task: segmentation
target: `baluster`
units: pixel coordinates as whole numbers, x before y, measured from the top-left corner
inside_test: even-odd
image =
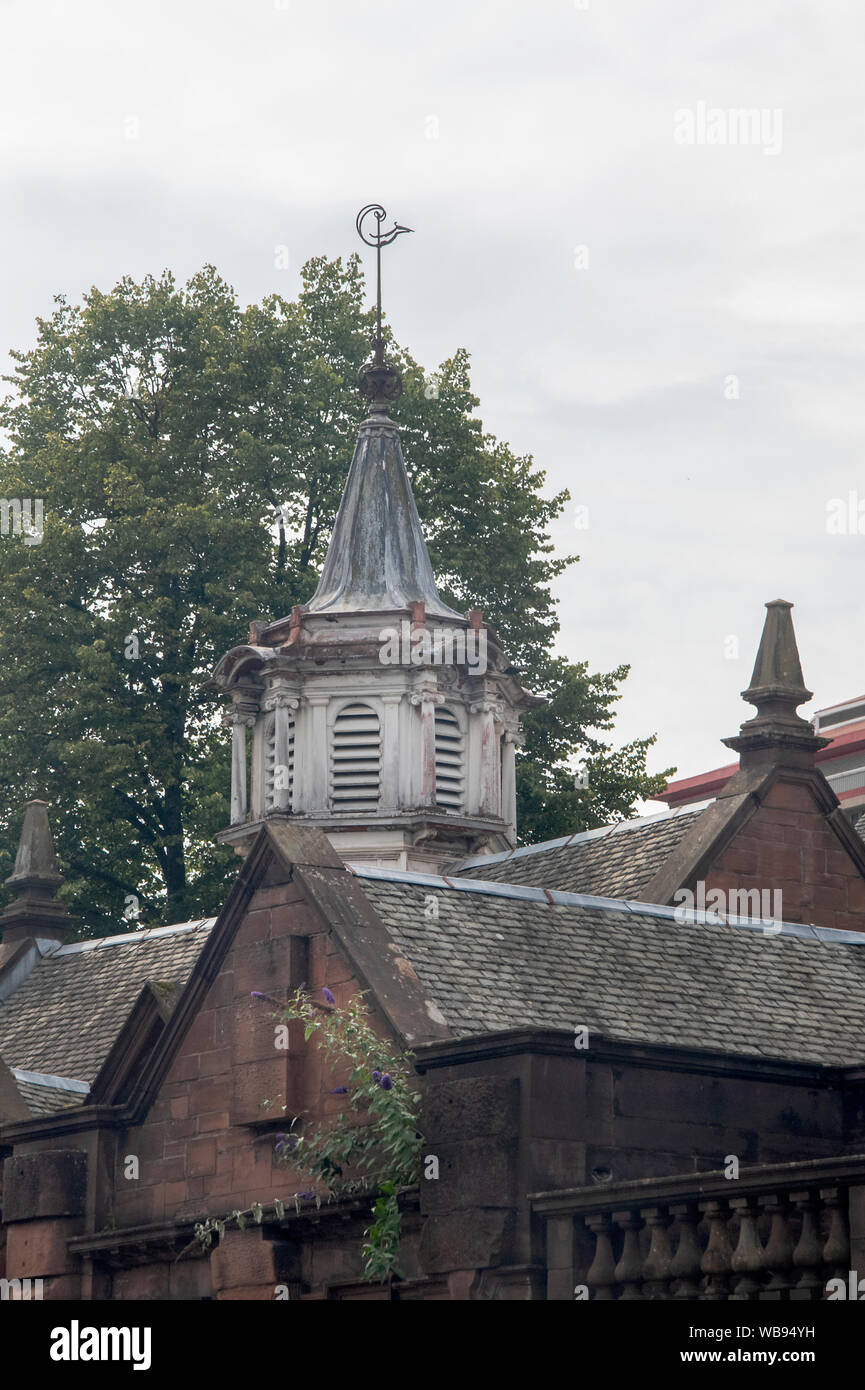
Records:
[[[817,1221],[817,1204],[811,1191],[791,1193],[791,1200],[802,1215],[801,1233],[793,1254],[793,1267],[803,1272],[791,1295],[791,1299],[810,1300],[820,1297],[824,1286],[818,1272],[822,1264],[823,1241],[820,1236]]]
[[[586,1215],[585,1222],[588,1228],[595,1234],[596,1244],[594,1257],[586,1276],[586,1282],[589,1288],[590,1299],[601,1301],[614,1300],[613,1286],[616,1280],[616,1265],[612,1245],[612,1225],[608,1213]]]
[[[759,1237],[756,1224],[758,1211],[757,1203],[753,1197],[732,1198],[729,1205],[739,1213],[739,1237],[731,1262],[733,1272],[740,1276],[730,1297],[733,1301],[753,1301],[757,1299],[762,1283],[760,1276],[763,1266],[764,1252]]]
[[[650,1232],[650,1242],[648,1252],[643,1265],[643,1297],[650,1299],[665,1299],[669,1297],[669,1289],[671,1277],[672,1254],[668,1232],[670,1222],[666,1206],[655,1206],[642,1209],[640,1213]]]
[[[637,1212],[626,1210],[613,1213],[613,1220],[625,1234],[621,1256],[615,1270],[615,1278],[623,1287],[620,1300],[633,1300],[642,1298],[641,1283],[643,1263],[639,1240],[641,1221]]]
[[[847,1211],[847,1195],[846,1190],[835,1188],[820,1189],[820,1196],[829,1214],[829,1229],[822,1255],[825,1278],[822,1297],[826,1297],[826,1284],[830,1278],[841,1278],[847,1280],[850,1266],[850,1252]]]
[[[773,1196],[759,1199],[771,1216],[770,1231],[763,1258],[764,1268],[771,1276],[760,1297],[767,1300],[782,1300],[786,1298],[792,1285],[791,1272],[793,1249],[793,1242],[789,1222],[789,1210],[783,1196]]]
[[[728,1288],[732,1254],[727,1232],[729,1213],[722,1201],[710,1200],[699,1204],[709,1224],[708,1242],[700,1263],[701,1270],[706,1277],[704,1290],[701,1295],[702,1299],[712,1301],[725,1300],[728,1296]]]
[[[698,1217],[695,1206],[691,1203],[682,1203],[669,1207],[671,1215],[677,1218],[679,1226],[679,1237],[677,1247],[670,1266],[670,1273],[673,1280],[677,1281],[674,1298],[686,1300],[695,1300],[699,1297],[701,1253],[697,1235]]]

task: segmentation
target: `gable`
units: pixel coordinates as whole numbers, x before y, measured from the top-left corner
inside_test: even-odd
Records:
[[[193,923],[67,945],[40,960],[15,991],[0,1004],[0,1055],[8,1066],[46,1075],[92,1082],[112,1050],[146,983],[184,983],[209,934],[213,919],[202,919]],[[40,1114],[59,1107],[48,1093],[41,1093]]]
[[[865,844],[840,808],[837,798],[820,772],[812,768],[742,769],[687,833],[645,889],[646,899],[663,903],[673,902],[680,887],[695,891],[699,883],[725,891],[781,892],[782,917],[846,931],[865,931]]]
[[[810,782],[788,781],[778,777],[769,788],[763,800],[706,874],[707,889],[718,888],[726,891],[764,887],[780,894],[780,914],[786,921],[815,923],[840,930],[865,931],[865,879],[862,872],[862,860],[837,819],[827,817]]]

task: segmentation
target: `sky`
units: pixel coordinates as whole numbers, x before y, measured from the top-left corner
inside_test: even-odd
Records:
[[[414,232],[386,252],[385,309],[398,339],[429,369],[465,346],[485,428],[535,460],[551,492],[567,487],[572,499],[553,533],[558,553],[582,557],[558,583],[561,652],[600,671],[631,664],[618,709],[615,742],[658,733],[648,767],[687,776],[731,761],[720,741],[754,711],[743,703],[768,599],[791,600],[806,683],[816,696],[803,713],[862,694],[865,485],[861,367],[865,341],[862,247],[865,127],[861,98],[865,6],[850,1],[537,0],[535,4],[344,0],[62,0],[0,0],[0,357],[34,342],[36,316],[49,314],[56,292],[76,300],[90,288],[169,268],[183,281],[210,261],[248,303],[274,291],[293,297],[305,259],[357,250],[354,215],[374,200]]]

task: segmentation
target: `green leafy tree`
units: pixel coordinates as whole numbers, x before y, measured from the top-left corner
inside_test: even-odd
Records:
[[[245,309],[211,266],[180,287],[170,274],[120,282],[109,294],[94,289],[76,306],[58,297],[31,350],[17,354],[0,420],[7,443],[0,465],[0,497],[44,500],[41,543],[14,536],[0,539],[0,741],[0,874],[9,874],[22,804],[33,795],[49,799],[67,883],[63,891],[89,932],[117,931],[124,920],[173,921],[218,909],[234,856],[212,840],[228,820],[229,746],[208,675],[219,656],[242,637],[251,618],[275,619],[313,594],[361,418],[355,380],[373,330],[359,258],[313,259],[304,267],[302,289],[293,302],[275,295]],[[553,557],[549,529],[569,494],[543,495],[544,474],[484,431],[470,387],[468,354],[458,350],[430,376],[393,342],[388,350],[403,368],[406,389],[397,409],[410,473],[442,593],[456,607],[482,607],[529,686],[548,694],[551,703],[525,720],[527,744],[517,766],[522,836],[528,841],[621,818],[666,781],[645,771],[651,737],[617,749],[603,741],[627,666],[601,675],[551,654],[558,626],[550,584],[573,560]],[[589,768],[588,787],[574,787],[573,764],[578,757]]]

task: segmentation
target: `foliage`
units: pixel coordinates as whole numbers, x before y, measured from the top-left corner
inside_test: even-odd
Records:
[[[83,917],[88,935],[117,931],[125,915],[148,925],[216,912],[233,858],[213,837],[229,820],[230,748],[207,676],[220,655],[242,638],[251,619],[276,619],[313,593],[352,451],[361,408],[354,384],[373,329],[359,259],[309,261],[295,301],[275,295],[242,309],[232,288],[208,265],[181,287],[168,272],[136,282],[127,276],[108,294],[93,288],[78,305],[58,297],[31,350],[19,353],[0,420],[8,445],[0,462],[0,497],[44,500],[44,533],[40,545],[9,537],[0,541],[0,634],[4,655],[0,700],[0,881],[9,874],[23,802],[36,795],[51,801],[68,905]],[[430,375],[393,341],[388,352],[402,364],[406,390],[396,409],[418,506],[443,596],[458,608],[482,607],[529,686],[549,694],[550,705],[526,718],[527,744],[517,775],[522,835],[529,840],[624,815],[665,781],[645,773],[646,738],[617,751],[593,738],[611,726],[610,710],[627,667],[601,676],[552,654],[558,626],[551,586],[571,561],[553,557],[549,529],[569,500],[566,492],[544,495],[544,473],[483,430],[470,384],[468,353],[458,349]],[[584,750],[594,759],[590,796],[575,795],[568,768]]]
[[[422,1137],[417,1129],[420,1097],[415,1087],[411,1053],[397,1053],[374,1031],[363,995],[353,995],[343,1009],[314,1001],[303,989],[293,992],[280,1014],[286,1023],[303,1022],[305,1042],[315,1038],[332,1075],[345,1075],[345,1082],[332,1093],[345,1095],[345,1109],[306,1132],[299,1117],[294,1118],[288,1131],[277,1136],[275,1150],[283,1161],[333,1200],[360,1192],[374,1194],[373,1221],[365,1233],[364,1277],[383,1281],[399,1271],[398,1260],[401,1224],[400,1195],[419,1180]],[[231,1220],[242,1229],[249,1219],[261,1222],[264,1208],[256,1203],[249,1210],[218,1219],[210,1218],[196,1226],[196,1239],[209,1246],[214,1231],[221,1235]],[[301,1201],[322,1203],[320,1190],[294,1193],[297,1211]]]

